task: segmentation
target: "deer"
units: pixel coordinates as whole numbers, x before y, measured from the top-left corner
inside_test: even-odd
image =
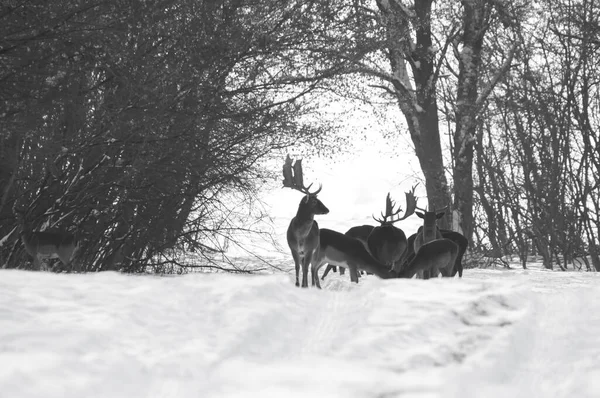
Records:
[[[375,227],[370,225],[363,225],[357,226],[351,228],[345,232],[345,235],[359,240],[363,244],[367,250],[371,254],[369,250],[367,240],[369,235]],[[331,270],[336,271],[336,265],[328,264],[322,277],[320,278],[323,280]],[[345,267],[340,267],[340,275],[344,275],[345,271]],[[360,277],[360,274],[357,276]]]
[[[70,232],[54,229],[47,229],[43,231],[34,231],[30,226],[27,220],[29,210],[20,209],[15,207],[13,209],[17,218],[20,223],[20,239],[27,253],[32,257],[35,270],[41,271],[41,259],[47,259],[58,258],[65,269],[71,271],[71,262],[75,253],[79,247],[79,242],[76,236]]]
[[[41,259],[52,258],[58,258],[66,269],[70,269],[70,264],[75,253],[78,248],[78,239],[72,234],[67,232],[57,231],[35,231],[23,230],[21,233],[21,239],[26,251],[33,259],[36,270],[41,270]]]
[[[415,213],[417,200],[414,194],[416,188],[416,184],[411,190],[405,193],[406,197],[406,209],[402,217],[398,216],[402,209],[400,206],[394,211],[396,204],[391,198],[390,193],[387,194],[386,201],[385,214],[381,211],[381,218],[371,217],[380,224],[381,225],[373,229],[368,238],[368,244],[370,251],[374,257],[396,271],[400,271],[407,248],[407,239],[403,230],[393,225],[395,223],[403,220]]]
[[[465,236],[458,232],[445,229],[438,229],[441,234],[442,238],[449,239],[458,245],[459,250],[456,258],[451,276],[454,277],[458,273],[459,277],[462,277],[463,270],[462,259],[468,247],[468,241]],[[417,232],[408,237],[407,253],[404,259],[404,263],[406,264],[412,260],[415,255],[414,246],[414,242],[417,236]],[[419,233],[422,233],[422,227],[419,228]]]
[[[395,210],[396,204],[391,198],[390,193],[387,194],[386,201],[386,213],[381,212],[381,219],[372,216],[374,220],[381,224],[377,228],[369,225],[356,226],[348,230],[345,235],[357,238],[364,244],[369,254],[379,261],[400,272],[407,246],[406,234],[399,228],[396,227],[392,224],[403,220],[414,214],[417,204],[417,200],[414,194],[416,188],[416,184],[410,191],[405,193],[407,206],[403,216],[395,218],[403,210],[400,206]],[[322,278],[323,279],[334,266],[329,264]],[[342,268],[339,273],[343,275]]]
[[[423,219],[423,226],[420,227],[414,239],[414,249],[415,257],[422,250],[430,250],[432,242],[447,241],[452,243],[452,246],[445,243],[441,245],[448,245],[451,251],[448,258],[444,259],[448,261],[432,263],[430,270],[425,270],[420,274],[423,279],[429,279],[430,276],[436,276],[440,273],[445,277],[449,277],[453,275],[453,270],[459,251],[459,245],[452,240],[444,238],[440,230],[437,226],[437,220],[444,216],[447,206],[445,208],[439,211],[430,211],[417,207],[416,215]],[[436,245],[440,245],[438,242]]]
[[[459,278],[462,278],[463,270],[462,259],[468,247],[469,243],[468,239],[462,234],[458,232],[450,230],[444,229],[439,229],[440,232],[443,238],[448,239],[452,241],[457,244],[459,249],[453,268],[451,276],[454,277],[458,272]]]
[[[287,230],[287,240],[295,265],[296,280],[295,285],[299,288],[299,270],[302,265],[302,288],[308,288],[308,273],[309,265],[314,265],[317,261],[319,253],[320,237],[320,232],[318,224],[314,219],[314,215],[324,215],[329,213],[329,209],[316,197],[322,190],[321,184],[316,191],[310,193],[311,183],[308,187],[304,186],[302,166],[301,159],[294,162],[288,154],[283,167],[283,187],[287,187],[299,191],[305,195],[300,201],[296,215],[292,219]],[[311,267],[312,275],[312,284],[315,285],[314,271],[314,267]]]
[[[363,270],[371,273],[383,279],[402,278],[411,278],[417,273],[430,268],[432,264],[439,264],[449,260],[448,256],[456,246],[451,240],[440,240],[428,245],[428,250],[422,250],[404,267],[399,271],[390,268],[373,257],[359,240],[330,229],[322,228],[320,232],[320,246],[316,261],[312,263],[312,269],[313,284],[321,288],[318,276],[318,270],[325,264],[334,264],[348,268],[350,272],[351,282],[358,283],[358,269]]]

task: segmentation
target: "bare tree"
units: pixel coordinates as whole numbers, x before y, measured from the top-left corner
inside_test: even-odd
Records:
[[[591,102],[598,100],[598,89],[592,81],[597,78],[596,70],[590,66],[597,53],[598,43],[598,6],[592,2],[574,2],[550,0],[543,4],[552,12],[525,21],[517,30],[523,44],[515,57],[519,64],[501,84],[501,89],[490,107],[488,128],[483,132],[478,150],[480,154],[478,168],[479,198],[487,215],[490,241],[503,234],[513,237],[524,265],[527,260],[527,254],[532,247],[542,256],[545,267],[552,268],[556,265],[564,270],[574,258],[590,255],[595,266],[598,270],[597,236],[598,218],[598,175],[596,141],[598,121],[597,107],[590,106]],[[503,247],[504,254],[510,252],[511,247]],[[497,177],[508,173],[509,178]]]
[[[36,230],[56,225],[77,233],[82,243],[76,259],[86,271],[120,269],[132,272],[170,269],[184,249],[208,256],[225,251],[224,241],[249,217],[262,216],[232,204],[232,196],[252,202],[265,174],[258,166],[259,160],[299,139],[310,141],[320,139],[327,128],[305,122],[316,106],[304,97],[318,88],[315,84],[299,81],[289,73],[307,62],[293,57],[288,48],[302,45],[304,37],[289,34],[289,27],[300,23],[306,16],[277,2],[259,4],[235,0],[218,2],[159,1],[99,2],[85,0],[80,2],[18,2],[0,9],[0,120],[1,166],[0,238],[8,237],[1,249],[3,267],[19,267],[26,257],[14,231],[18,224],[14,209],[27,209],[28,223]]]

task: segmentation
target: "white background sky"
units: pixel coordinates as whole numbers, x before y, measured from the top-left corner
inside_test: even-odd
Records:
[[[349,146],[340,153],[303,156],[292,148],[289,153],[293,159],[303,158],[304,181],[306,185],[314,183],[313,188],[320,184],[324,186],[318,198],[331,210],[329,214],[315,217],[320,227],[332,229],[343,233],[353,226],[365,224],[375,225],[372,215],[379,216],[385,209],[385,198],[389,191],[394,201],[405,209],[405,192],[410,190],[415,184],[419,183],[416,192],[421,207],[427,206],[426,196],[423,178],[408,131],[403,127],[401,113],[396,107],[390,107],[388,116],[376,115],[371,107],[365,106],[357,106],[343,112],[334,102],[326,113],[327,118],[336,120],[335,124],[349,140]],[[279,177],[263,195],[267,213],[273,217],[274,225],[274,235],[283,250],[287,253],[285,234],[291,218],[294,217],[303,194],[288,188],[282,188],[282,168],[285,158],[283,153],[281,158],[269,164]],[[396,225],[404,230],[408,237],[420,226],[420,219],[414,215]],[[271,248],[267,246],[264,250],[268,252]]]
[[[379,133],[373,133],[368,143],[355,152],[336,159],[314,158],[303,160],[305,184],[313,183],[323,185],[319,198],[330,210],[329,214],[316,217],[320,227],[333,229],[343,233],[353,226],[363,224],[376,224],[371,215],[379,216],[385,209],[385,200],[387,193],[391,192],[392,198],[405,209],[405,192],[410,190],[419,180],[415,178],[418,172],[418,163],[410,148],[406,148],[407,154],[399,155],[385,149],[383,139]],[[287,188],[275,188],[266,195],[264,199],[275,221],[276,233],[284,237],[289,222],[296,212],[303,194]],[[419,222],[417,217],[411,217],[397,224],[409,235],[418,228]],[[420,183],[416,191],[418,197],[425,198],[424,184]],[[421,198],[420,205],[425,206],[426,201]],[[280,168],[284,165],[282,158]]]

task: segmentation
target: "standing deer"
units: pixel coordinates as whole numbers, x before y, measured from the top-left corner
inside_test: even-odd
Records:
[[[453,244],[451,246],[446,243],[442,244],[452,248],[449,253],[449,255],[444,261],[440,262],[432,263],[430,270],[424,270],[421,275],[423,279],[427,279],[431,276],[435,277],[440,273],[446,277],[452,276],[455,262],[458,256],[459,247],[456,243],[449,239],[445,239],[437,226],[437,220],[443,216],[447,207],[438,212],[425,210],[417,207],[420,211],[415,213],[423,220],[423,226],[420,227],[414,239],[414,251],[417,256],[421,250],[429,250],[428,248],[435,242],[447,241]],[[434,245],[440,245],[438,242]]]
[[[287,240],[295,263],[296,281],[296,286],[300,286],[299,281],[299,270],[301,264],[303,273],[302,280],[302,288],[308,288],[308,270],[309,264],[313,265],[312,285],[315,284],[314,264],[316,263],[319,252],[319,245],[320,233],[318,224],[314,219],[314,215],[326,214],[330,212],[327,208],[316,196],[321,191],[322,185],[314,192],[309,191],[311,184],[307,187],[304,187],[301,160],[297,160],[292,167],[292,160],[288,155],[283,167],[283,186],[302,192],[306,196],[300,201],[296,215],[291,221],[287,231]]]
[[[397,222],[405,219],[414,214],[417,204],[417,200],[414,194],[416,187],[415,185],[411,191],[405,193],[407,206],[404,216],[395,218],[402,210],[400,206],[394,211],[395,203],[391,198],[389,192],[386,198],[386,212],[381,214],[382,218],[378,219],[373,216],[374,220],[380,223],[380,226],[374,228],[368,238],[368,244],[370,251],[376,259],[398,272],[402,265],[402,261],[405,255],[407,247],[407,239],[405,234],[401,229],[392,225]]]

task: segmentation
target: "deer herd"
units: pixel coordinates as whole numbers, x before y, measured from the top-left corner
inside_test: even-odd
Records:
[[[339,267],[342,275],[344,269],[348,267],[351,281],[357,283],[361,271],[374,274],[381,278],[411,278],[415,276],[424,279],[437,276],[452,277],[458,273],[462,278],[462,258],[468,245],[467,239],[458,232],[437,228],[437,220],[445,214],[445,209],[438,211],[429,211],[417,207],[417,199],[414,194],[416,186],[406,193],[406,209],[402,217],[398,216],[402,210],[387,194],[385,213],[381,212],[381,218],[372,217],[381,225],[377,226],[363,225],[350,228],[345,234],[327,228],[320,228],[313,216],[326,214],[330,211],[317,197],[323,186],[310,193],[311,183],[307,188],[304,184],[301,160],[293,161],[288,154],[283,167],[283,186],[300,191],[305,195],[300,201],[296,215],[291,221],[287,231],[287,241],[294,259],[296,275],[296,286],[308,287],[308,270],[310,265],[311,285],[321,288],[318,270],[328,263],[323,279],[333,267]],[[423,224],[416,233],[407,238],[404,232],[393,224],[414,214],[423,219]],[[299,273],[302,265],[302,283],[300,286]]]
[[[302,267],[302,287],[308,287],[308,273],[310,265],[312,285],[321,288],[318,270],[327,264],[323,277],[338,266],[342,275],[348,267],[351,281],[357,283],[362,271],[384,278],[411,278],[415,276],[426,279],[440,275],[444,277],[462,276],[462,258],[468,245],[467,239],[458,232],[438,228],[436,222],[444,215],[444,211],[429,211],[419,208],[414,193],[416,186],[406,193],[406,209],[400,218],[401,209],[387,194],[385,212],[381,212],[381,218],[374,218],[379,226],[364,225],[352,227],[344,234],[330,229],[320,228],[314,216],[329,214],[329,209],[317,198],[323,186],[311,193],[312,184],[304,186],[301,160],[293,161],[288,154],[283,167],[283,186],[299,191],[305,195],[300,201],[296,215],[292,219],[287,231],[287,240],[295,264],[296,286],[300,286],[299,272]],[[32,257],[36,269],[41,270],[41,258],[59,258],[65,268],[70,271],[71,262],[79,243],[73,234],[59,231],[32,231],[27,227],[23,216],[21,239],[28,254]],[[393,224],[414,214],[423,219],[423,224],[416,233],[407,238],[404,232]]]

